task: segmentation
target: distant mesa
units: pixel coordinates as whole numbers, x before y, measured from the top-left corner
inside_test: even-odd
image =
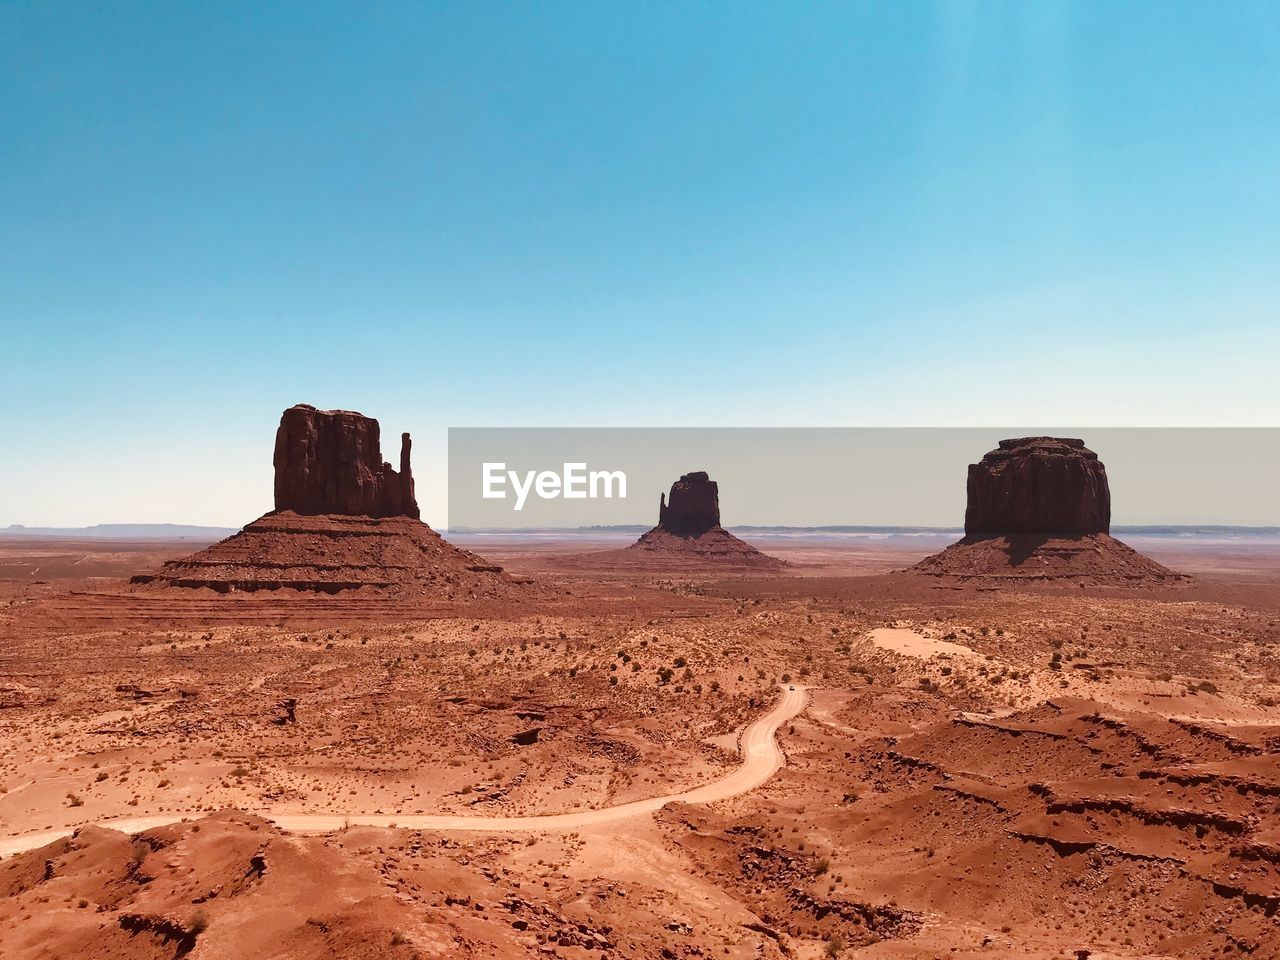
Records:
[[[448,543],[420,519],[410,462],[410,434],[402,434],[399,471],[381,459],[379,422],[352,411],[324,411],[302,403],[283,412],[274,445],[275,509],[232,536],[186,558],[166,563],[158,574],[133,577],[133,582],[179,587],[210,588],[220,592],[292,589],[332,593],[362,587],[397,588],[447,600],[501,596],[518,585],[501,568]]]
[[[165,523],[108,523],[75,528],[31,527],[15,524],[0,529],[0,537],[64,539],[125,540],[148,540],[157,541],[190,540],[209,542],[236,533],[236,528],[215,527]]]
[[[1176,582],[1186,579],[1110,536],[1111,500],[1105,465],[1079,438],[1030,437],[1005,440],[968,469],[965,538],[911,568],[914,573],[962,579],[1070,580],[1101,584],[1130,584]]]
[[[668,495],[660,495],[659,524],[644,534],[626,550],[642,553],[655,560],[669,559],[759,568],[778,568],[786,566],[785,562],[762,552],[723,529],[721,525],[717,483],[704,471],[683,474],[672,486]]]

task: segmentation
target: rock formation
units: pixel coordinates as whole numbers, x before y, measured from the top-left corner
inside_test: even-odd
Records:
[[[643,535],[622,553],[633,557],[640,552],[648,555],[642,559],[661,566],[670,564],[735,566],[753,568],[775,568],[786,566],[783,561],[764,553],[721,528],[717,483],[704,471],[683,474],[672,486],[668,495],[660,497],[658,525]]]
[[[914,573],[958,579],[1064,580],[1080,583],[1116,585],[1181,581],[1186,579],[1109,536],[1111,509],[1109,485],[1104,465],[1079,439],[1031,437],[1005,440],[968,469],[965,538],[911,568]]]
[[[495,598],[517,595],[516,587],[525,587],[488,562],[447,542],[419,519],[411,469],[409,433],[402,434],[399,472],[381,460],[379,423],[351,411],[322,411],[308,405],[296,405],[283,413],[274,443],[275,509],[234,535],[191,556],[166,563],[158,574],[134,577],[136,583],[211,589],[219,592],[288,589],[328,592],[367,587],[382,588],[452,600]]]
[[[706,472],[694,472],[683,475],[671,486],[669,503],[665,495],[660,494],[659,518],[658,527],[677,536],[686,537],[696,537],[720,525],[720,516],[717,483],[711,480]]]
[[[275,510],[307,515],[330,514],[377,517],[404,516],[416,519],[421,515],[415,498],[410,459],[411,442],[409,433],[402,434],[399,473],[381,458],[379,423],[375,420],[350,411],[323,411],[301,403],[284,411],[277,431],[273,462],[275,470]]]
[[[1110,494],[1105,468],[1094,452],[1086,448],[1082,440],[1042,437],[1001,440],[998,447],[968,468],[965,535],[971,538],[1019,534],[1082,536],[1110,532]]]

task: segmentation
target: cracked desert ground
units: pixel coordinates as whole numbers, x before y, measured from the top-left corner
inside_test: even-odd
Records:
[[[1180,587],[972,586],[895,573],[943,544],[792,539],[757,543],[792,566],[769,573],[593,571],[580,542],[463,544],[539,585],[528,597],[427,602],[377,591],[321,596],[274,590],[250,595],[129,587],[128,577],[193,550],[192,544],[4,540],[0,545],[0,950],[2,958],[654,957],[1103,958],[1280,957],[1280,546],[1213,542],[1133,545],[1196,580]],[[573,828],[521,829],[517,817],[594,811],[709,784],[739,767],[738,734],[794,686],[808,693],[802,711],[776,731],[786,764],[765,783],[738,796]],[[512,818],[512,830],[432,830],[358,823],[432,814]],[[161,824],[131,835],[98,824],[150,818]],[[318,831],[277,828],[292,815],[313,815]]]

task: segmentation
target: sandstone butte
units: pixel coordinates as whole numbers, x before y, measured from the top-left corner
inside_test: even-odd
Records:
[[[410,461],[411,435],[401,434],[399,471],[382,460],[379,421],[351,411],[318,409],[301,403],[284,411],[276,434],[274,452],[274,509],[228,538],[186,558],[167,562],[158,573],[133,577],[133,583],[172,587],[207,588],[220,592],[290,589],[329,593],[360,588],[393,589],[450,601],[505,596],[525,585],[503,573],[500,567],[448,543],[420,519]]]
[[[381,459],[379,421],[351,411],[322,411],[302,403],[284,411],[277,431],[273,459],[275,512],[291,511],[305,515],[333,514],[374,517],[404,516],[417,519],[421,516],[415,497],[410,457],[411,443],[410,433],[402,433],[398,472]]]
[[[1186,580],[1180,576],[1110,536],[1111,500],[1105,465],[1079,438],[1029,437],[1003,440],[968,470],[964,539],[911,567],[911,572],[946,578],[977,579],[1067,580],[1082,583],[1119,585]]]
[[[705,471],[683,474],[671,487],[668,495],[660,495],[658,524],[639,538],[627,551],[645,554],[647,559],[710,563],[753,568],[779,568],[785,566],[785,562],[766,554],[730,533],[721,526],[718,486]]]

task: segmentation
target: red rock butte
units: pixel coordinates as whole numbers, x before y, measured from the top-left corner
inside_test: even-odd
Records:
[[[301,403],[284,411],[276,435],[273,461],[275,510],[245,526],[242,531],[191,556],[166,563],[158,573],[133,577],[134,583],[174,587],[209,588],[219,592],[291,589],[331,593],[363,587],[388,588],[449,600],[503,597],[522,585],[501,572],[501,568],[448,543],[420,519],[410,461],[410,434],[402,433],[399,471],[381,459],[379,423],[352,411],[324,411]]]
[[[711,480],[706,472],[693,472],[682,476],[671,486],[669,503],[665,494],[660,494],[658,527],[680,537],[697,537],[720,525],[720,515],[717,483]]]
[[[379,421],[351,411],[323,411],[301,403],[284,411],[277,431],[273,463],[275,471],[274,491],[276,512],[289,510],[302,515],[333,514],[376,517],[403,516],[418,519],[420,514],[415,495],[410,459],[411,441],[409,433],[402,433],[399,472],[381,458]]]
[[[660,495],[659,524],[641,536],[627,551],[646,554],[648,559],[760,568],[779,568],[786,565],[784,561],[768,555],[723,529],[721,525],[717,483],[704,471],[683,474],[671,487],[668,495]]]
[[[998,447],[968,468],[965,538],[911,568],[912,572],[961,579],[1069,580],[1073,582],[1117,585],[1158,582],[1176,582],[1186,579],[1110,536],[1111,500],[1105,465],[1079,438],[1027,437],[1000,441]]]
[[[1061,536],[1103,534],[1110,532],[1110,493],[1105,467],[1094,452],[1086,448],[1080,439],[1034,437],[999,441],[999,447],[968,468],[965,535],[972,538],[1018,534],[1041,534]]]

